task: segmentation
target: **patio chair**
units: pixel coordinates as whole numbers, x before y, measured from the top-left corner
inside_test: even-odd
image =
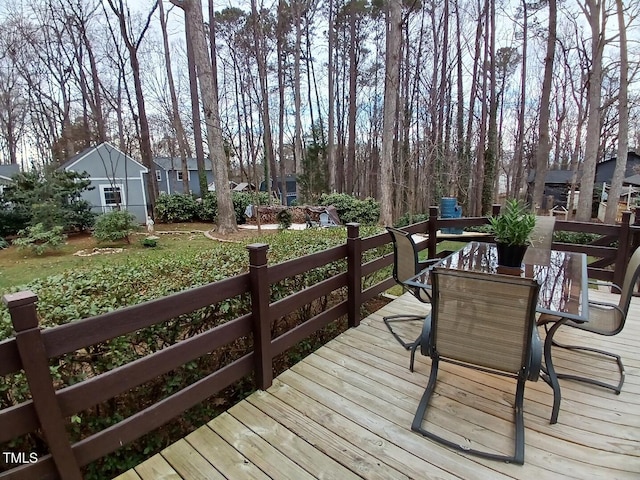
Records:
[[[598,282],[597,283],[611,286],[620,292],[620,298],[618,304],[606,302],[589,301],[589,322],[581,323],[565,319],[565,325],[585,331],[601,335],[610,336],[616,335],[622,331],[624,327],[634,289],[640,276],[640,248],[636,248],[628,264],[622,288],[614,284]],[[612,390],[617,394],[620,394],[625,378],[625,371],[621,357],[617,354],[586,346],[566,345],[553,340],[552,345],[563,349],[595,353],[614,359],[618,366],[620,377],[618,384],[610,384],[592,378],[556,372],[556,376],[561,379],[567,379],[584,382]],[[544,325],[545,329],[558,319],[543,314],[538,321],[538,325]]]
[[[394,258],[393,277],[396,282],[401,285],[404,291],[408,291],[419,300],[424,303],[430,303],[431,299],[429,291],[425,289],[407,286],[405,282],[440,259],[422,260],[419,259],[419,253],[416,245],[410,233],[391,227],[386,227],[392,238],[394,251]],[[383,317],[383,321],[396,340],[408,351],[413,345],[413,341],[407,342],[397,334],[393,329],[392,324],[396,322],[423,321],[425,315],[413,315],[404,314]]]
[[[432,314],[425,321],[420,342],[421,353],[431,358],[431,370],[428,384],[419,403],[411,428],[428,438],[454,449],[485,458],[520,464],[524,464],[524,429],[523,408],[525,381],[530,380],[537,381],[540,372],[542,356],[542,346],[535,323],[535,313],[539,289],[538,283],[533,279],[516,276],[447,269],[435,266],[431,271],[432,285]],[[506,455],[470,448],[436,434],[423,427],[428,406],[436,386],[440,360],[490,373],[511,377],[517,380],[514,409],[515,419],[515,451],[513,455]],[[411,356],[411,370],[413,371],[415,347]],[[503,394],[496,392],[496,398],[501,399]]]

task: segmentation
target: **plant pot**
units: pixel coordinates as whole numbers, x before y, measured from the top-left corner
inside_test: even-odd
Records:
[[[509,267],[521,267],[524,256],[528,247],[527,245],[510,245],[502,243],[496,243],[498,261],[498,265]]]

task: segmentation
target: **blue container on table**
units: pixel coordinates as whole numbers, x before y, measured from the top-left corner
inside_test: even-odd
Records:
[[[457,198],[453,197],[442,197],[440,203],[440,218],[460,218],[462,214],[462,208],[457,203]],[[444,228],[440,231],[445,234],[462,234],[463,230],[460,228]]]

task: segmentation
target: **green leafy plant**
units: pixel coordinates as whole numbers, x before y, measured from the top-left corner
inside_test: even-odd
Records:
[[[9,244],[4,238],[0,237],[0,250],[3,249],[8,248],[9,246]]]
[[[198,203],[192,195],[180,194],[174,194],[168,195],[164,194],[158,196],[155,206],[155,214],[157,220],[164,223],[185,222],[193,221],[198,211]]]
[[[42,223],[38,223],[19,232],[19,237],[13,243],[22,249],[27,248],[37,255],[41,255],[48,250],[54,249],[63,244],[66,239],[66,235],[63,235],[63,226],[55,226],[47,229]]]
[[[526,205],[515,199],[508,200],[501,212],[498,216],[489,216],[490,227],[490,231],[494,236],[496,242],[511,245],[529,245],[531,233],[535,225],[535,215],[528,210]]]
[[[104,214],[98,217],[96,221],[95,227],[93,235],[100,242],[115,242],[123,240],[130,244],[129,236],[134,232],[140,228],[133,214],[125,210],[116,210]]]
[[[41,222],[46,230],[60,224],[65,232],[82,231],[93,225],[94,215],[91,211],[91,205],[80,197],[82,192],[93,188],[86,172],[81,173],[62,171],[48,167],[41,171],[33,171],[16,174],[12,179],[12,183],[5,188],[0,206],[0,234],[4,235],[13,234],[29,226],[34,226]]]
[[[319,205],[327,206],[331,205],[335,206],[337,212],[340,219],[343,223],[357,222],[366,225],[372,225],[378,222],[380,211],[380,206],[373,198],[368,198],[361,200],[346,194],[335,193],[331,194],[323,194],[318,201]]]
[[[292,221],[292,215],[290,209],[282,209],[276,216],[280,230],[285,230],[291,227]]]
[[[154,237],[146,237],[141,242],[144,247],[147,247],[152,248],[157,247],[158,243],[158,239]]]

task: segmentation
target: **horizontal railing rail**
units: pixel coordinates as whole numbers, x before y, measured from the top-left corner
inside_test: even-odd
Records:
[[[0,342],[0,376],[25,372],[31,398],[0,411],[0,443],[39,431],[50,451],[33,464],[26,464],[0,473],[0,478],[24,479],[45,478],[80,479],[82,467],[174,419],[183,412],[249,375],[254,375],[255,388],[266,389],[273,381],[273,359],[338,319],[346,317],[350,328],[359,325],[361,305],[396,284],[388,272],[380,275],[394,263],[390,245],[391,239],[387,232],[361,239],[358,224],[348,224],[346,244],[274,265],[267,265],[267,244],[248,245],[249,271],[234,277],[93,317],[46,329],[40,328],[36,311],[37,297],[29,291],[6,295],[3,299],[10,311],[16,337]],[[56,358],[150,327],[239,296],[251,297],[249,310],[233,319],[130,362],[72,385],[57,387],[49,368]],[[75,442],[71,441],[67,430],[70,417],[116,397],[159,376],[167,374],[197,359],[218,351],[242,338],[250,339],[248,349],[205,376],[115,424]],[[597,234],[601,237],[591,245],[554,243],[553,248],[583,252],[598,259],[589,266],[589,274],[596,278],[615,281],[621,279],[632,248],[640,243],[640,226],[630,226],[628,212],[619,226],[578,222],[556,221],[556,230]],[[488,223],[487,217],[440,219],[434,206],[428,220],[408,226],[405,230],[427,237],[419,245],[432,258],[439,256],[438,245],[441,241],[455,239],[464,242],[475,239],[493,240],[485,234],[453,236],[436,234],[443,228],[477,227]],[[340,266],[332,276],[281,298],[272,298],[271,289],[275,284],[335,263]],[[271,326],[279,319],[332,294],[335,298],[318,313],[284,332],[274,335]],[[617,240],[617,247],[610,246],[611,239]]]

